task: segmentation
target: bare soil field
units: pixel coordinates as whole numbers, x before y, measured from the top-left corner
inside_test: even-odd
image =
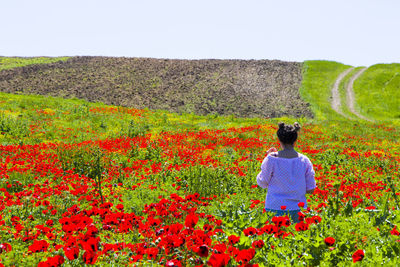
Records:
[[[161,109],[180,113],[184,112],[202,115],[210,114],[233,115],[240,117],[279,117],[283,116],[306,117],[313,117],[309,105],[300,98],[299,89],[302,79],[302,63],[264,60],[182,60],[139,58],[96,57],[74,57],[64,62],[33,65],[0,71],[0,91],[11,93],[36,94],[85,99],[92,102],[102,102],[107,104],[127,106],[138,108]]]

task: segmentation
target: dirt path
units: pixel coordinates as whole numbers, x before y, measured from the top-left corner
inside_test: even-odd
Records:
[[[356,116],[360,118],[368,121],[372,121],[372,120],[362,115],[357,111],[355,109],[355,104],[354,106],[355,98],[353,88],[354,81],[361,76],[361,74],[367,69],[366,67],[359,70],[359,71],[352,76],[349,82],[346,87],[346,94],[347,104],[350,111]]]
[[[332,88],[332,100],[331,105],[334,110],[338,113],[347,118],[350,118],[344,114],[341,109],[341,103],[339,91],[339,86],[344,77],[354,69],[354,67],[353,67],[351,68],[350,68],[341,73],[337,78],[333,87]]]

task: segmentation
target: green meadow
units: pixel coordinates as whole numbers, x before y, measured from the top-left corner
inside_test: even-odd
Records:
[[[47,96],[0,93],[0,263],[6,266],[125,266],[370,266],[375,265],[398,266],[400,262],[400,207],[398,187],[400,152],[400,128],[395,99],[399,64],[371,66],[355,83],[357,107],[363,115],[373,118],[374,122],[358,119],[346,108],[345,87],[358,67],[344,78],[339,88],[343,111],[350,119],[335,113],[330,104],[331,90],[338,75],[351,66],[329,61],[305,61],[303,65],[303,76],[300,94],[311,107],[314,117],[243,118],[213,114],[202,116],[191,113],[175,113],[164,110],[138,109],[82,100]],[[287,123],[299,122],[302,126],[296,146],[297,151],[309,157],[314,166],[317,188],[313,194],[307,196],[307,208],[302,207],[301,222],[293,223],[286,217],[274,217],[262,211],[267,191],[256,185],[256,177],[268,149],[273,146],[279,148],[276,132],[279,121]],[[0,58],[2,70],[33,64],[45,64],[68,58]]]

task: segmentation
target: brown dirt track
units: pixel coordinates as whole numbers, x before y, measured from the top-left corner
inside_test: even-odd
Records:
[[[312,116],[309,105],[300,98],[299,92],[302,76],[301,71],[302,63],[262,60],[181,60],[138,58],[97,57],[74,57],[66,61],[40,65],[35,65],[0,71],[0,91],[12,93],[35,94],[57,96],[68,98],[74,97],[94,102],[102,102],[107,104],[127,106],[138,108],[163,109],[175,112],[192,112],[203,115],[215,113],[224,115],[233,114],[240,117],[279,117],[283,116],[308,117]]]

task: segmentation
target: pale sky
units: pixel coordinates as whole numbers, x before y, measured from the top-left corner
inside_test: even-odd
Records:
[[[318,59],[332,60],[355,66],[367,66],[378,63],[400,62],[400,0],[264,0],[236,0],[181,0],[129,0],[0,0],[0,56],[69,56],[82,55],[198,59],[212,58],[227,59],[276,59],[288,61],[300,61]]]

